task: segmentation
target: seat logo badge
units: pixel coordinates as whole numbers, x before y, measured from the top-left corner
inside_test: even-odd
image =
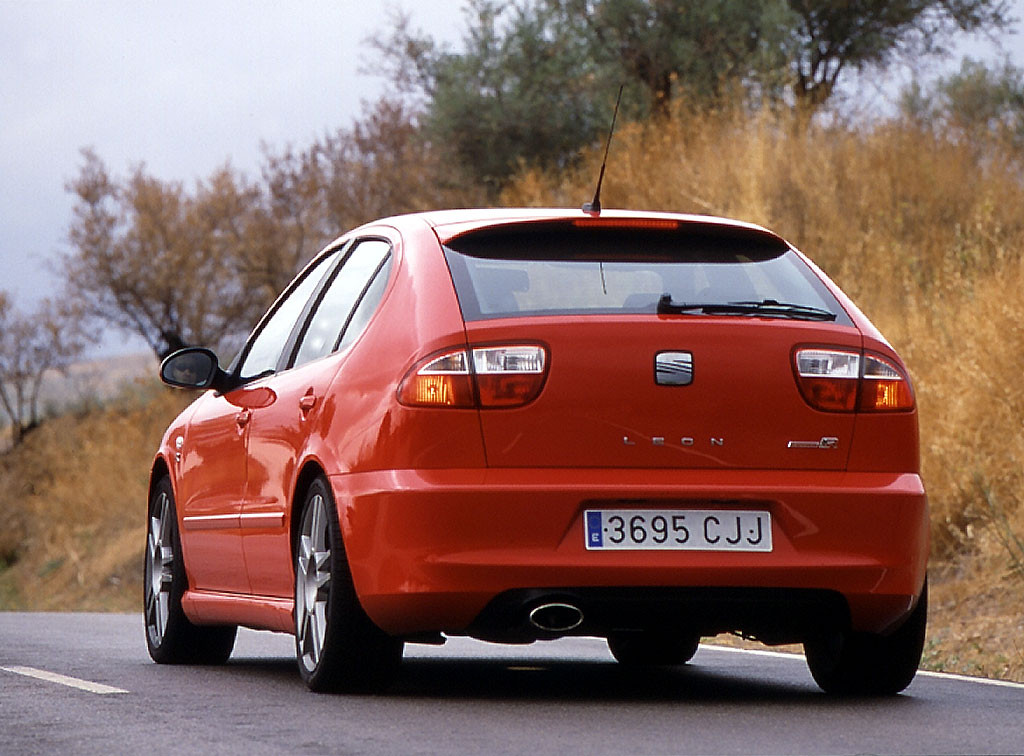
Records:
[[[658,352],[655,357],[655,380],[658,385],[678,386],[691,384],[693,379],[693,358],[691,352]]]
[[[839,440],[837,437],[824,437],[817,441],[789,441],[786,447],[792,449],[834,449],[838,448]]]

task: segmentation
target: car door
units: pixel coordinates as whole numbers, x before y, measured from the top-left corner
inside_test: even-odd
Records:
[[[322,257],[306,268],[261,321],[244,347],[238,365],[232,372],[233,388],[221,395],[211,391],[202,399],[181,442],[182,463],[179,487],[179,506],[182,518],[184,553],[191,589],[236,593],[251,593],[243,552],[241,515],[248,473],[247,450],[250,422],[255,412],[274,403],[273,391],[266,385],[266,378],[276,367],[298,320],[307,309],[309,301],[337,256],[336,252]]]
[[[344,361],[346,349],[365,324],[381,296],[387,276],[391,245],[382,239],[361,239],[347,249],[343,262],[332,272],[326,285],[320,289],[299,331],[294,336],[287,368],[266,381],[275,396],[273,403],[253,413],[248,441],[248,480],[242,515],[243,545],[252,591],[259,596],[290,597],[293,593],[289,515],[299,466],[310,446],[310,435],[329,427],[339,395],[327,393]]]
[[[246,478],[246,460],[247,410],[232,402],[240,392],[222,396],[210,392],[201,401],[185,434],[174,440],[182,460],[179,468],[178,499],[182,516],[183,546],[190,587],[199,590],[239,593],[247,593],[249,589],[240,540],[237,535],[242,492]]]

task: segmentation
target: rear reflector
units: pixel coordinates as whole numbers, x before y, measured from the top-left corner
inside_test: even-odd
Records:
[[[523,406],[536,398],[544,384],[547,370],[546,349],[539,345],[490,345],[471,348],[452,350],[430,356],[413,367],[400,384],[398,395],[400,403],[409,406],[467,408],[490,408]]]
[[[835,349],[800,349],[794,353],[794,367],[798,386],[805,400],[813,407],[822,411],[843,412],[859,411],[866,412],[913,410],[914,401],[909,379],[894,363],[878,355]]]

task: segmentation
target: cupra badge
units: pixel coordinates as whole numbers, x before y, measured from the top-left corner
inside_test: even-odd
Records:
[[[659,352],[655,358],[655,378],[657,384],[678,386],[692,384],[693,376],[693,358],[691,352]]]

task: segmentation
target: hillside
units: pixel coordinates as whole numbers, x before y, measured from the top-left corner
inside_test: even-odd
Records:
[[[117,397],[127,384],[138,378],[156,375],[157,362],[154,356],[149,352],[118,355],[114,357],[97,357],[76,362],[63,371],[49,370],[44,374],[38,402],[39,410],[43,417],[53,417],[69,411],[81,410],[91,405],[97,406]],[[0,451],[10,447],[9,419],[0,412]]]
[[[148,467],[165,426],[190,399],[183,393],[167,391],[152,378],[125,385],[117,397],[104,406],[92,405],[77,413],[67,413],[43,423],[17,447],[0,456],[0,609],[63,610],[132,610],[141,602],[141,569],[145,532]]]

